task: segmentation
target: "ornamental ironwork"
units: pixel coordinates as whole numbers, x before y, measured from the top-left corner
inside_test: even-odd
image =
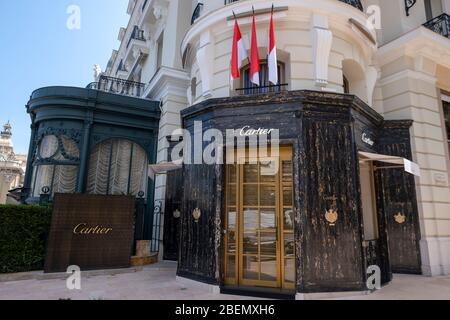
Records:
[[[425,23],[424,26],[429,29],[441,35],[450,39],[450,17],[449,15],[445,13]]]
[[[411,8],[415,5],[417,1],[415,0],[405,0],[405,5],[406,15],[409,16],[410,16],[410,12]]]

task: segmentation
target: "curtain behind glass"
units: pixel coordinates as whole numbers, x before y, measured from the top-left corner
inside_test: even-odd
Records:
[[[76,189],[78,172],[78,166],[54,165],[41,165],[35,167],[33,197],[39,197],[42,192],[42,187],[49,187],[52,196],[56,193],[75,193]]]
[[[142,190],[146,195],[148,176],[148,160],[145,150],[138,145],[130,141],[122,139],[115,139],[106,141],[96,146],[91,154],[88,175],[87,192],[91,194],[96,194],[125,195],[130,194],[136,196]]]
[[[39,197],[42,192],[42,188],[45,187],[51,187],[54,168],[54,166],[52,165],[40,165],[42,166],[38,166],[34,167],[35,173],[35,177],[33,195],[35,197]]]

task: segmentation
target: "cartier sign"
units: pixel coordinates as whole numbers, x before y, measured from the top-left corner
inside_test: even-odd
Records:
[[[106,228],[101,226],[89,227],[88,224],[84,223],[79,223],[81,224],[76,225],[74,229],[73,230],[73,234],[78,235],[106,235],[112,232],[114,228]]]
[[[45,265],[45,272],[63,272],[71,265],[77,265],[83,270],[108,269],[129,267],[134,236],[134,219],[135,201],[134,197],[124,196],[107,196],[72,194],[56,194],[54,201],[52,223],[48,241]]]
[[[375,143],[374,141],[370,136],[370,135],[365,132],[362,135],[362,141],[368,145],[372,147],[376,144]]]
[[[274,129],[268,129],[262,128],[254,129],[250,126],[246,126],[239,130],[240,137],[241,136],[254,136],[269,135],[276,130]]]

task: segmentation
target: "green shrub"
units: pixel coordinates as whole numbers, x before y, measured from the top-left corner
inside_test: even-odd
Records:
[[[0,205],[0,273],[26,272],[27,271],[42,270],[44,265],[46,240],[50,229],[52,211],[50,207],[17,205]]]

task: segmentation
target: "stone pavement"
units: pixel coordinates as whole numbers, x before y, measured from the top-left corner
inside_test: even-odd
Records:
[[[66,281],[67,275],[45,276],[35,273],[14,275],[9,279],[35,278],[30,280],[5,281],[5,277],[0,276],[0,300],[57,300],[61,299],[84,300],[180,300],[237,300],[249,298],[225,295],[213,292],[212,288],[205,287],[194,282],[176,279],[176,264],[164,262],[159,264],[138,269],[133,269],[118,271],[108,271],[83,274],[81,286],[82,290],[69,291],[66,287]],[[342,297],[342,299],[425,299],[450,299],[450,277],[431,278],[416,276],[396,275],[393,283],[374,294]]]

